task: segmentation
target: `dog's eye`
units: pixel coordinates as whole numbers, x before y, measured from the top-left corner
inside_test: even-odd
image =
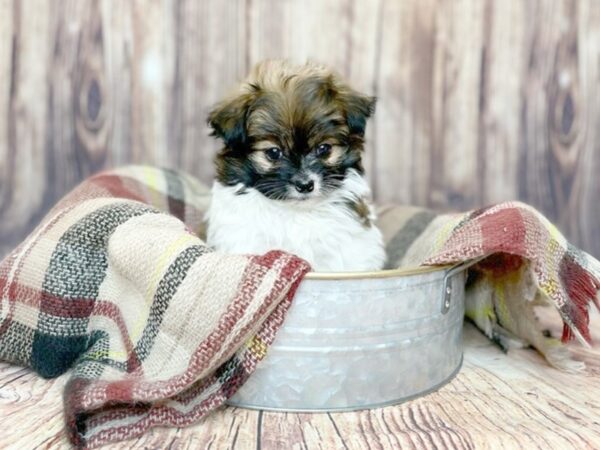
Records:
[[[274,147],[266,150],[265,152],[268,158],[273,161],[281,159],[282,155],[282,151],[280,148]]]
[[[316,149],[315,151],[317,156],[321,157],[329,154],[331,150],[331,145],[329,144],[320,144]]]

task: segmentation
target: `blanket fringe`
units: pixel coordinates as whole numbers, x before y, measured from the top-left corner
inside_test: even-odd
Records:
[[[583,267],[573,257],[567,257],[561,266],[560,273],[561,280],[572,303],[563,307],[561,311],[562,315],[569,317],[572,321],[565,321],[561,341],[566,343],[576,337],[588,344],[592,343],[589,327],[589,307],[592,302],[600,309],[597,295],[600,288],[600,281],[591,273]]]

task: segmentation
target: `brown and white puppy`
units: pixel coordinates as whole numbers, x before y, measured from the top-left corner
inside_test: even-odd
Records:
[[[221,139],[224,145],[216,158],[216,175],[211,206],[207,214],[207,243],[219,250],[235,253],[262,253],[274,249],[289,251],[307,260],[316,271],[356,271],[381,269],[385,259],[381,233],[373,224],[374,216],[369,203],[370,192],[361,162],[366,122],[374,111],[375,99],[355,91],[327,68],[314,64],[295,66],[285,61],[266,61],[257,65],[232,96],[218,104],[209,116],[208,122],[215,136]]]

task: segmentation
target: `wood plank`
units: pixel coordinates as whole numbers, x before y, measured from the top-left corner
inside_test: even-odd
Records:
[[[431,189],[429,185],[419,180],[430,180],[434,142],[434,119],[433,115],[434,97],[434,79],[435,75],[434,58],[436,51],[435,37],[438,31],[436,25],[435,1],[412,1],[408,2],[383,2],[379,18],[380,35],[377,41],[378,63],[375,94],[380,98],[371,134],[376,149],[371,166],[375,197],[382,201],[406,204],[416,203],[428,204]]]
[[[483,58],[481,67],[478,166],[480,170],[481,195],[483,204],[489,204],[518,198],[520,150],[519,141],[523,98],[521,90],[528,56],[525,38],[525,32],[528,18],[525,3],[487,1],[485,9],[483,28],[484,37]]]
[[[366,174],[375,198],[377,186],[375,170],[378,145],[376,140],[378,121],[380,117],[379,111],[385,99],[379,96],[378,75],[381,65],[381,49],[383,38],[382,21],[383,23],[384,6],[388,3],[383,0],[375,0],[368,2],[356,0],[351,4],[349,37],[350,41],[344,69],[341,73],[353,87],[361,92],[377,97],[375,116],[369,120],[366,131],[365,152],[363,159]]]
[[[13,50],[13,4],[12,0],[0,0],[0,80],[5,81],[0,84],[0,118],[7,119],[10,111],[10,106],[11,84],[10,86],[12,64]],[[2,120],[0,123],[0,181],[0,212],[6,209],[10,200],[11,183],[9,183],[10,166],[11,154],[9,146],[9,131],[8,120]],[[6,230],[0,227],[0,235]],[[3,254],[0,243],[0,255]]]
[[[523,147],[519,183],[520,196],[541,210],[571,236],[576,236],[574,222],[570,228],[563,218],[573,215],[579,187],[575,185],[574,171],[579,154],[579,146],[576,137],[579,133],[579,93],[575,71],[577,54],[573,51],[564,52],[566,48],[576,49],[577,44],[574,29],[575,11],[573,2],[541,2],[528,2],[528,17],[538,16],[539,20],[530,22],[534,25],[528,30],[528,64],[526,70],[524,87],[526,94],[524,99],[522,123],[522,143]],[[568,115],[561,118],[563,112]]]
[[[132,58],[134,45],[132,9],[132,2],[115,2],[111,0],[104,0],[99,4],[99,9],[102,31],[102,49],[104,58],[102,64],[104,75],[104,90],[100,99],[102,109],[106,112],[105,117],[108,127],[106,165],[115,166],[136,162],[132,155]]]
[[[286,58],[298,63],[302,63],[309,59],[328,64],[342,73],[349,63],[348,55],[352,45],[351,40],[354,5],[352,0],[330,1],[309,0],[305,2],[275,2],[267,0],[258,0],[251,3],[248,10],[246,27],[249,37],[247,45],[250,65],[267,58]]]
[[[581,152],[577,175],[581,180],[581,201],[579,210],[574,212],[573,217],[569,220],[577,220],[581,233],[578,240],[581,246],[596,256],[600,258],[600,239],[598,239],[600,227],[600,209],[597,204],[600,197],[600,133],[600,97],[597,90],[600,85],[600,3],[592,1],[579,2],[577,11],[578,55],[579,64],[577,75],[579,79],[580,99],[580,108],[585,111],[579,121],[582,135]]]
[[[481,52],[483,37],[483,21],[484,13],[483,2],[482,1],[440,2],[435,9],[436,13],[436,24],[433,84],[432,88],[433,110],[433,125],[434,140],[431,152],[432,170],[428,182],[430,189],[430,204],[436,207],[447,208],[468,209],[469,205],[481,203],[478,158],[478,140],[477,136],[480,92]]]
[[[102,31],[98,22],[97,3],[66,1],[56,5],[51,12],[51,27],[48,38],[51,52],[46,83],[48,92],[45,104],[47,111],[46,121],[50,130],[45,151],[38,155],[44,166],[46,179],[45,184],[48,195],[44,208],[48,208],[66,192],[72,188],[83,179],[103,167],[107,154],[107,137],[109,130],[106,109],[106,91],[102,63]]]
[[[245,75],[247,70],[244,43],[246,39],[244,16],[245,3],[238,0],[225,2],[217,0],[203,1],[186,0],[177,3],[174,11],[175,55],[175,71],[170,100],[168,126],[169,137],[168,146],[165,150],[169,156],[169,164],[186,170],[198,176],[206,183],[211,183],[213,176],[213,158],[220,144],[210,136],[206,121],[210,109]]]
[[[169,158],[167,139],[168,104],[169,92],[173,85],[175,52],[173,50],[174,43],[173,10],[167,3],[138,0],[131,3],[131,25],[133,32],[133,43],[131,61],[131,152],[129,157],[134,160],[143,160],[156,165],[165,165]]]
[[[12,43],[9,70],[1,71],[2,76],[9,76],[8,80],[3,79],[1,84],[10,86],[7,114],[2,117],[1,123],[6,124],[5,140],[2,148],[9,149],[3,164],[2,185],[10,187],[2,190],[0,244],[4,247],[2,253],[9,249],[5,245],[14,243],[23,234],[23,230],[29,230],[38,222],[48,200],[45,157],[48,125],[46,100],[48,95],[47,82],[48,65],[50,58],[51,44],[48,38],[50,31],[50,6],[47,2],[36,0],[27,0],[20,2],[14,2],[11,8],[5,7],[12,18],[12,39],[6,36]],[[36,11],[36,14],[28,14],[27,11]]]

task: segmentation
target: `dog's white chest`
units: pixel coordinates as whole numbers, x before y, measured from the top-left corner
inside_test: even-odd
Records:
[[[385,259],[381,233],[375,226],[365,226],[335,197],[326,200],[289,204],[268,199],[261,194],[251,189],[242,195],[236,194],[236,188],[214,183],[212,204],[207,214],[208,226],[207,243],[222,252],[260,254],[275,249],[283,250],[295,254],[308,261],[315,271],[350,271],[377,270],[383,266]]]

